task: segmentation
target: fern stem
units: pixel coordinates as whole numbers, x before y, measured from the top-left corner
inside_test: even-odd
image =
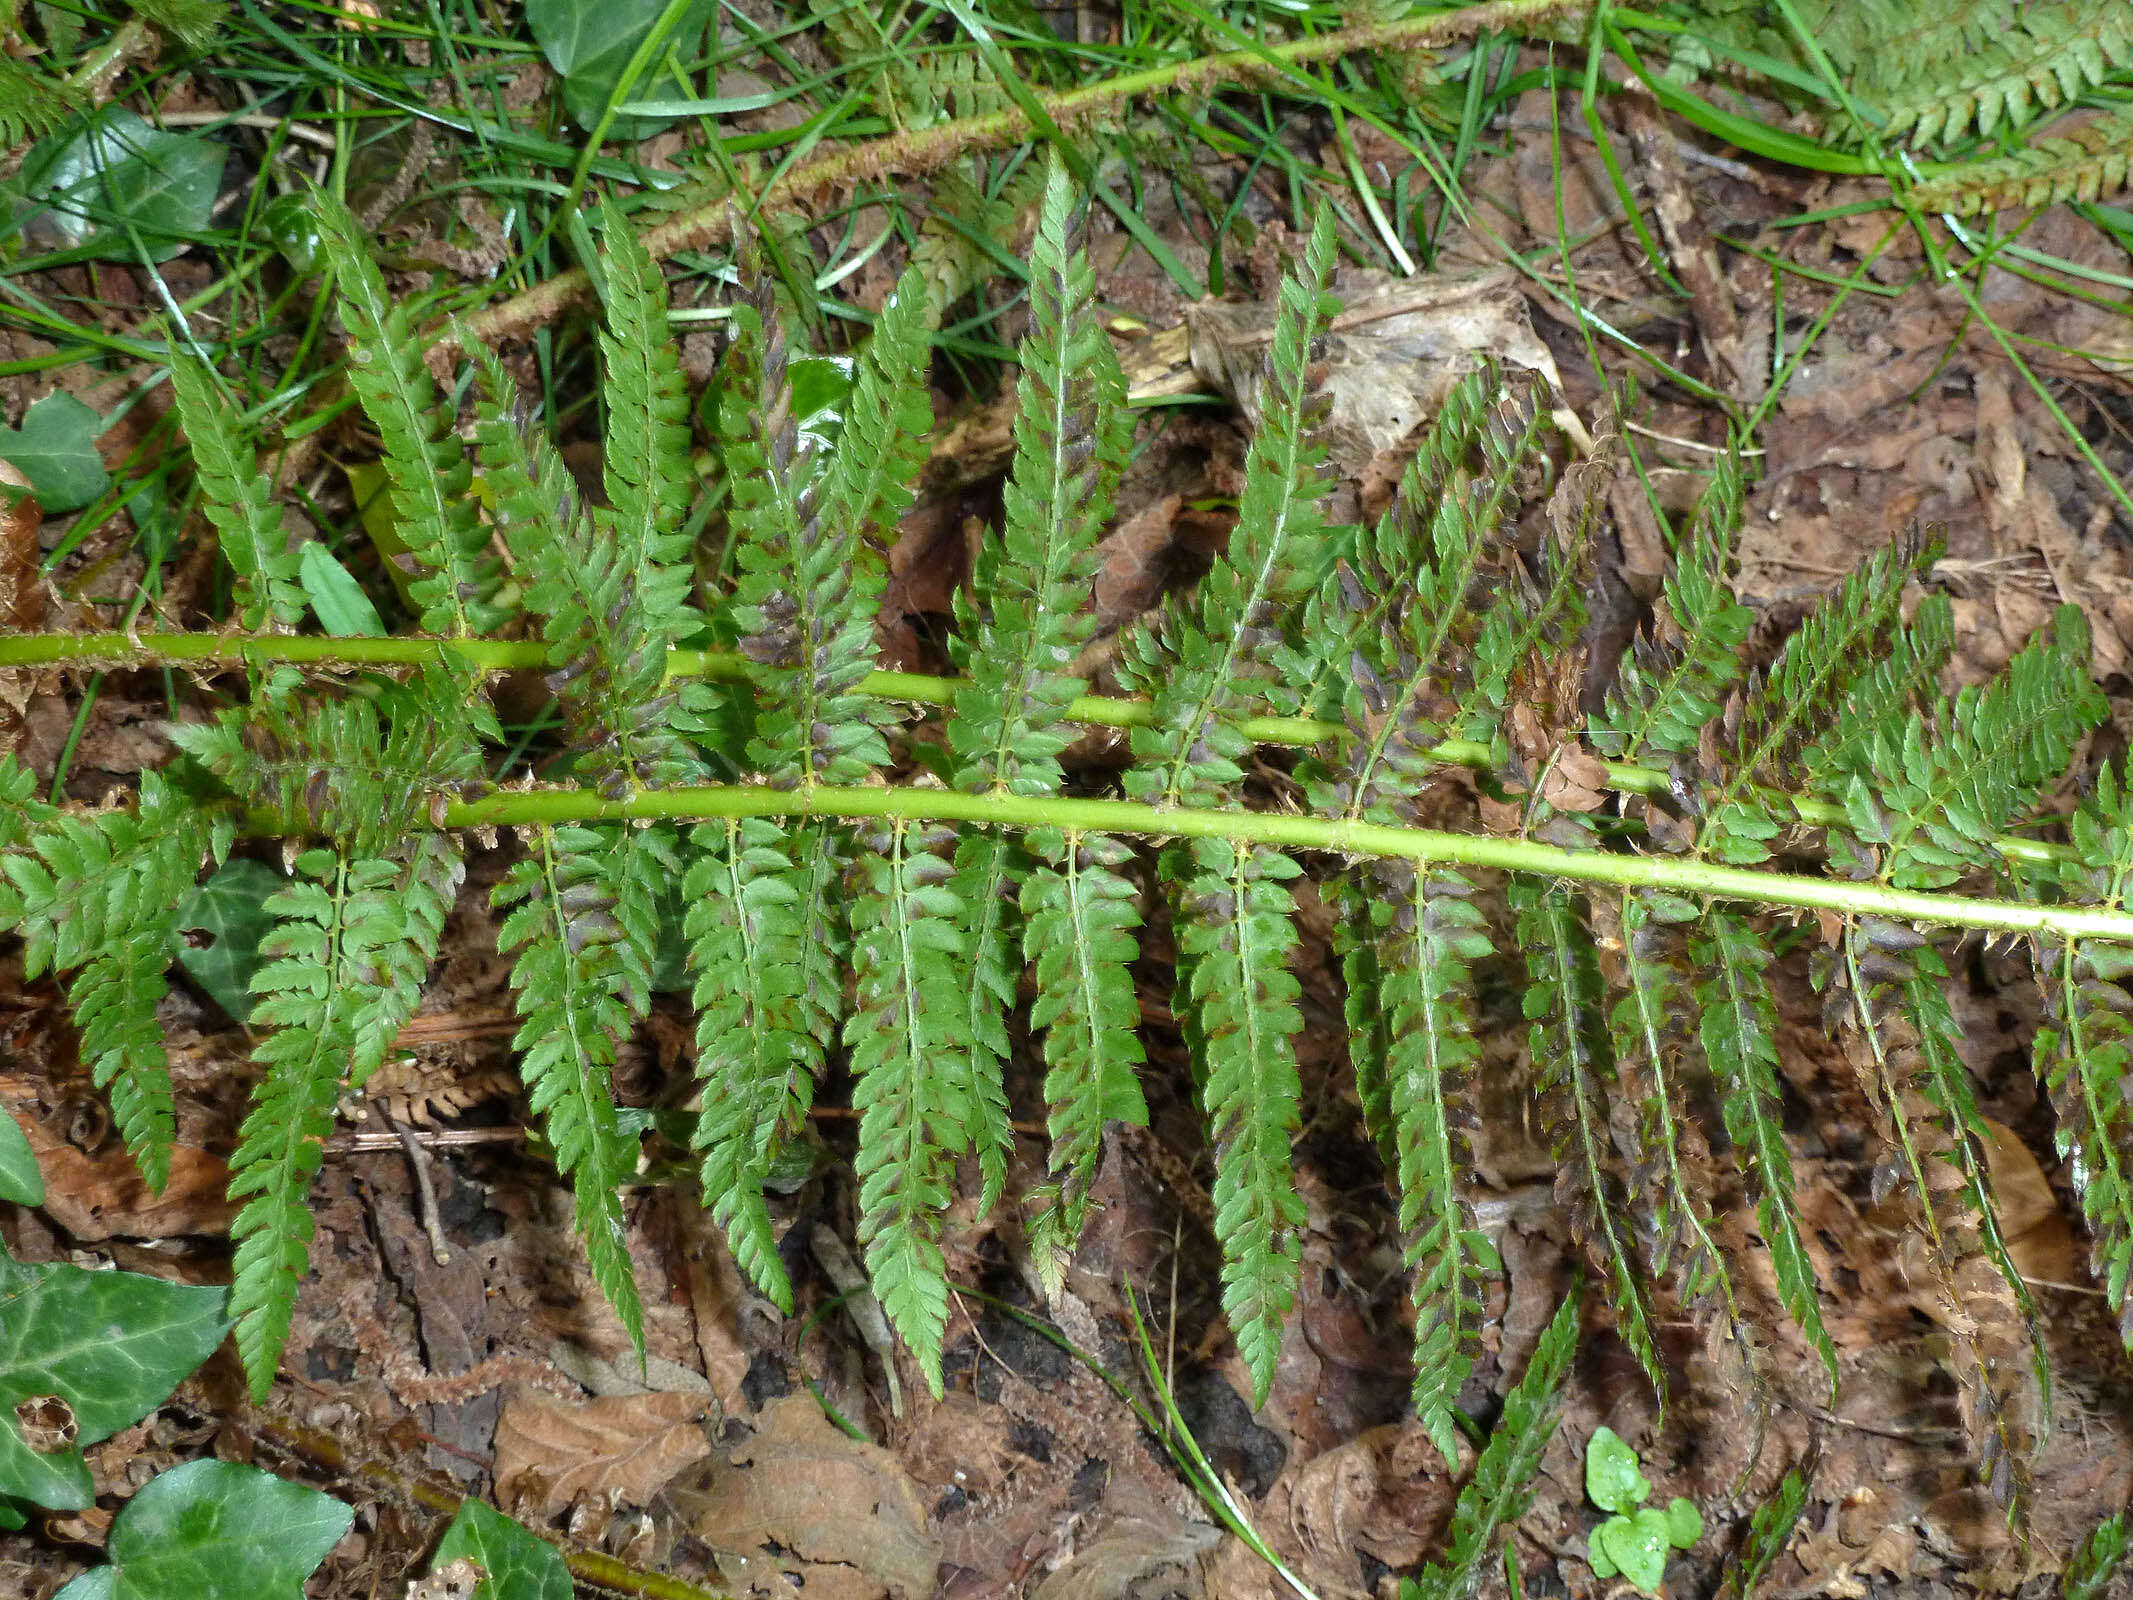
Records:
[[[0,636],[0,669],[53,664],[93,665],[116,670],[159,664],[420,666],[450,658],[486,672],[545,669],[550,663],[543,643],[416,637],[355,638],[259,636],[237,634],[102,632]],[[858,683],[858,693],[914,705],[951,708],[965,680],[917,673],[874,671]],[[1349,737],[1343,723],[1303,717],[1263,716],[1239,720],[1237,730],[1252,743],[1296,747]],[[1146,699],[1083,694],[1065,705],[1061,720],[1129,729],[1153,724],[1153,707]],[[750,663],[733,651],[669,650],[666,677],[748,683]],[[1666,794],[1671,783],[1667,772],[1623,762],[1604,762],[1607,787],[1621,793]],[[1490,745],[1474,740],[1447,740],[1426,752],[1439,765],[1487,769],[1495,760]],[[1994,848],[2008,861],[2048,863],[2069,858],[2065,847],[2012,835],[1994,840]],[[1782,796],[1803,825],[1844,826],[1842,807],[1801,796]],[[2066,927],[2055,920],[1977,921],[1863,906],[1891,916],[1919,915],[1955,926],[2031,929]],[[659,811],[646,814],[681,817],[788,814],[781,811]],[[1665,877],[1591,879],[1619,883],[1661,883],[1695,892],[1669,869]],[[1410,855],[1420,859],[1469,859],[1374,847],[1355,850],[1356,855]],[[1183,836],[1189,829],[1164,830],[1127,824],[1123,831]],[[2112,922],[2107,937],[2126,938],[2133,919]],[[1714,889],[1703,891],[1761,901],[1763,894]],[[1314,840],[1285,841],[1307,848],[1343,848]],[[1786,899],[1777,903],[1820,906],[1835,901]],[[1048,815],[1031,825],[1076,826]],[[881,815],[889,813],[829,811],[823,815]],[[987,813],[978,820],[1016,821]],[[2085,926],[2072,931],[2093,935],[2101,930]],[[622,815],[605,809],[587,815]]]
[[[2037,904],[1894,889],[1884,885],[1744,869],[1663,856],[1568,850],[1532,841],[1264,812],[1161,808],[1126,801],[963,793],[931,786],[841,787],[824,785],[798,791],[752,786],[710,786],[649,790],[615,801],[586,790],[513,791],[444,807],[443,827],[530,826],[545,823],[758,816],[799,816],[979,822],[1018,828],[1048,827],[1165,839],[1211,838],[1357,857],[1388,857],[1488,868],[1573,882],[1656,888],[1759,905],[1816,909],[1997,933],[2033,933],[2133,942],[2133,912],[2097,907]],[[262,811],[249,818],[250,831],[269,835],[289,831],[283,819]]]

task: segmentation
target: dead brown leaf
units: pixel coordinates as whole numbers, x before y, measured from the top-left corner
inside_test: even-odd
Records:
[[[519,1384],[508,1390],[496,1434],[496,1484],[500,1501],[547,1517],[576,1502],[600,1494],[616,1504],[645,1505],[678,1474],[710,1455],[710,1445],[697,1421],[709,1406],[709,1397],[664,1391],[606,1397],[577,1406]]]
[[[926,1600],[934,1591],[940,1559],[939,1542],[927,1528],[927,1507],[894,1456],[875,1444],[850,1438],[830,1425],[811,1396],[797,1395],[776,1402],[765,1410],[759,1431],[714,1465],[708,1463],[668,1489],[666,1498],[700,1539],[747,1558],[753,1593],[778,1593],[756,1569],[773,1566],[788,1584],[796,1578],[809,1596],[830,1592],[895,1600]]]

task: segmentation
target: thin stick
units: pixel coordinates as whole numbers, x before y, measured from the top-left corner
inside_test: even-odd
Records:
[[[452,1253],[443,1231],[431,1174],[429,1152],[416,1138],[412,1128],[393,1119],[380,1102],[377,1108],[380,1116],[396,1136],[407,1157],[416,1182],[419,1214],[435,1263],[442,1267],[450,1262]]]

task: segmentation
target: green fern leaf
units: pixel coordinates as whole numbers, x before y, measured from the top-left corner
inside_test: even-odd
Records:
[[[927,457],[933,420],[926,378],[931,342],[926,319],[925,288],[918,269],[913,265],[892,292],[859,359],[837,448],[823,468],[819,514],[840,538],[849,538],[856,548],[885,549],[913,493],[911,487]]]
[[[1597,1010],[1599,979],[1591,958],[1592,942],[1568,891],[1556,886],[1516,880],[1508,888],[1530,981],[1524,1001],[1544,1125],[1556,1130],[1557,1194],[1569,1212],[1573,1231],[1586,1243],[1606,1273],[1620,1335],[1638,1361],[1663,1405],[1668,1390],[1645,1287],[1639,1273],[1610,1153],[1612,1146],[1605,1100],[1605,1025]]]
[[[1501,1530],[1515,1527],[1525,1515],[1531,1485],[1554,1432],[1561,1390],[1576,1355],[1582,1283],[1575,1283],[1540,1339],[1525,1373],[1505,1398],[1502,1414],[1455,1504],[1443,1565],[1430,1562],[1419,1579],[1402,1582],[1402,1600],[1469,1600],[1487,1576]]]
[[[968,1145],[966,998],[957,985],[965,953],[961,906],[948,883],[954,869],[941,855],[953,831],[896,820],[862,838],[869,851],[854,867],[854,959],[859,997],[844,1032],[855,1080],[853,1107],[861,1115],[855,1171],[860,1183],[860,1233],[875,1295],[912,1352],[936,1397],[941,1393],[939,1366],[949,1295],[938,1239],[942,1216],[953,1196],[954,1155]]]
[[[1754,621],[1753,611],[1736,600],[1726,579],[1742,515],[1742,483],[1738,455],[1730,451],[1718,460],[1664,588],[1664,629],[1655,640],[1641,640],[1623,660],[1618,681],[1605,709],[1592,718],[1590,741],[1602,755],[1626,761],[1695,753],[1704,728],[1720,715],[1722,697],[1740,674],[1739,652]]]
[[[658,574],[669,593],[644,592],[640,601],[649,615],[666,619],[684,612],[691,579],[688,542],[680,529],[694,490],[689,461],[688,397],[667,320],[667,293],[663,275],[618,207],[604,199],[601,206],[606,325],[600,334],[605,422],[602,442],[604,479],[625,570]]]
[[[510,975],[521,1024],[514,1041],[532,1110],[541,1117],[560,1173],[573,1180],[578,1230],[595,1278],[640,1353],[643,1348],[642,1312],[623,1229],[619,1186],[636,1174],[637,1151],[620,1130],[610,1080],[616,1045],[632,1021],[631,981],[623,948],[632,941],[622,918],[627,879],[636,874],[624,859],[635,831],[544,825],[529,830],[528,851],[492,892],[492,903],[508,912],[497,932],[499,954],[516,956]]]
[[[1483,1319],[1482,1278],[1500,1267],[1494,1247],[1477,1226],[1462,1191],[1473,1158],[1466,1131],[1472,1119],[1471,1078],[1482,1052],[1473,1035],[1471,966],[1492,953],[1484,916],[1471,900],[1472,884],[1450,872],[1427,873],[1384,863],[1379,889],[1396,908],[1376,942],[1379,1004],[1387,1015],[1386,1095],[1394,1136],[1400,1227],[1416,1313],[1414,1405],[1418,1416],[1448,1463],[1458,1461],[1457,1401],[1471,1370]]]
[[[79,110],[75,92],[68,85],[39,73],[29,62],[7,55],[0,55],[0,149],[12,149],[56,130]]]
[[[799,983],[802,973],[795,886],[778,825],[765,819],[731,819],[701,826],[693,838],[697,852],[684,883],[699,1046],[697,1069],[703,1100],[692,1144],[702,1155],[702,1189],[707,1207],[727,1233],[738,1265],[782,1309],[791,1309],[791,1285],[779,1257],[763,1186],[781,1148],[804,1124],[823,1065],[823,1046],[808,1024]]]
[[[1191,876],[1180,888],[1178,938],[1181,966],[1187,964],[1205,1068],[1204,1099],[1215,1159],[1214,1228],[1223,1250],[1223,1303],[1241,1356],[1254,1381],[1256,1403],[1265,1403],[1279,1355],[1282,1325],[1294,1302],[1305,1208],[1295,1189],[1290,1144],[1300,1126],[1300,1085],[1291,1038],[1301,1030],[1300,985],[1285,963],[1296,942],[1288,884],[1301,870],[1277,852],[1207,838],[1190,846]]]
[[[404,860],[358,859],[323,848],[298,857],[296,880],[265,902],[279,920],[259,946],[264,961],[254,978],[253,1026],[272,1029],[253,1052],[267,1074],[256,1091],[231,1162],[230,1199],[250,1198],[231,1225],[236,1251],[231,1305],[238,1346],[256,1400],[264,1402],[277,1370],[314,1228],[306,1200],[342,1084],[361,1087],[413,1011],[461,876],[456,845],[432,834],[415,841]]]
[[[1900,727],[1909,711],[1939,700],[1937,678],[1954,645],[1953,605],[1947,594],[1937,592],[1923,596],[1910,623],[1895,630],[1886,653],[1863,669],[1825,732],[1804,753],[1800,763],[1806,786],[1840,793],[1848,779],[1871,771],[1873,743],[1891,726]]]
[[[1749,865],[1766,859],[1782,825],[1750,793],[1756,783],[1784,784],[1797,747],[1831,719],[1868,663],[1887,656],[1884,641],[1898,623],[1902,588],[1910,574],[1927,570],[1941,551],[1937,539],[1901,539],[1879,551],[1793,633],[1772,672],[1750,687],[1727,759],[1726,776],[1710,799],[1699,844],[1726,862]]]
[[[980,1211],[990,1212],[1004,1189],[1014,1139],[1004,1081],[1011,1046],[1005,1017],[1015,1003],[1021,967],[1016,914],[1028,864],[1021,840],[972,828],[956,843],[952,892],[966,911],[963,1032],[969,1043],[962,1095],[969,1108],[969,1132],[981,1173]]]
[[[1031,1029],[1043,1029],[1053,1191],[1038,1200],[1042,1237],[1034,1242],[1040,1270],[1052,1271],[1080,1234],[1106,1121],[1145,1126],[1149,1113],[1135,1073],[1146,1058],[1138,1036],[1139,1008],[1129,968],[1137,955],[1138,893],[1118,870],[1132,857],[1130,847],[1106,836],[1042,829],[1031,838],[1031,849],[1045,862],[1027,877],[1022,890],[1026,953],[1035,973],[1038,994],[1030,1013]]]
[[[137,808],[80,817],[21,798],[25,837],[18,849],[0,860],[0,924],[13,925],[24,939],[24,975],[33,979],[48,971],[75,971],[67,989],[82,1035],[80,1052],[97,1086],[109,1091],[115,1120],[145,1181],[158,1192],[166,1180],[175,1132],[175,1112],[168,1065],[154,1013],[166,987],[177,909],[212,844],[218,856],[229,844],[226,820],[211,840],[211,815],[157,773],[144,773]]]
[[[1330,212],[1320,210],[1305,252],[1302,275],[1283,279],[1259,427],[1248,452],[1238,519],[1226,557],[1203,579],[1193,609],[1172,611],[1157,631],[1131,640],[1119,664],[1121,681],[1153,698],[1153,721],[1132,731],[1135,765],[1123,777],[1129,797],[1147,803],[1208,805],[1241,779],[1250,744],[1234,725],[1275,677],[1280,612],[1318,587],[1324,520],[1317,503],[1326,490],[1325,453],[1314,437],[1323,402],[1312,397],[1311,350],[1339,306],[1326,289],[1335,250]]]
[[[192,356],[174,350],[171,360],[172,388],[178,414],[192,451],[207,518],[219,534],[219,546],[235,577],[238,621],[247,632],[293,629],[304,617],[305,598],[297,579],[299,557],[289,547],[269,477],[256,469],[253,453],[209,369]]]
[[[1780,1302],[1823,1361],[1833,1393],[1839,1377],[1835,1348],[1822,1321],[1816,1277],[1801,1238],[1794,1207],[1795,1181],[1783,1131],[1777,1072],[1776,1010],[1767,979],[1769,945],[1736,913],[1714,907],[1705,911],[1691,942],[1692,962],[1709,976],[1695,988],[1703,1053],[1719,1085],[1727,1134],[1746,1158],[1748,1175],[1756,1191],[1758,1229],[1771,1256]]]
[[[430,569],[408,588],[425,632],[456,637],[487,637],[509,619],[510,612],[497,601],[502,578],[470,490],[471,470],[443,412],[404,306],[390,296],[355,220],[337,199],[321,190],[313,197],[320,250],[333,269],[350,346],[349,381],[384,442],[383,465],[391,491],[397,531],[417,566]]]

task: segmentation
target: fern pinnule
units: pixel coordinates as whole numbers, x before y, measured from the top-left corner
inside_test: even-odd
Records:
[[[462,638],[487,637],[511,617],[499,598],[503,578],[471,491],[471,469],[438,398],[405,306],[390,296],[354,218],[337,198],[322,190],[312,196],[321,254],[332,267],[349,344],[349,381],[384,443],[382,465],[390,486],[396,529],[420,573],[408,588],[424,632]]]
[[[1191,875],[1178,886],[1180,966],[1187,968],[1206,1075],[1203,1096],[1215,1161],[1214,1228],[1223,1250],[1223,1303],[1238,1350],[1253,1379],[1256,1401],[1263,1404],[1273,1379],[1284,1320],[1294,1303],[1305,1209],[1294,1183],[1290,1144],[1300,1127],[1300,1083],[1291,1040],[1301,1030],[1300,985],[1286,962],[1297,941],[1289,883],[1302,869],[1280,852],[1204,838],[1190,845]]]
[[[1607,1024],[1600,1010],[1601,986],[1590,936],[1571,893],[1560,886],[1515,881],[1508,888],[1529,979],[1524,998],[1542,1123],[1555,1131],[1558,1199],[1570,1216],[1572,1228],[1605,1273],[1619,1333],[1645,1373],[1663,1407],[1668,1388],[1647,1288],[1637,1259],[1621,1179],[1615,1168],[1608,1105]]]
[[[1799,747],[1829,722],[1868,663],[1885,658],[1887,637],[1900,621],[1901,596],[1906,579],[1929,569],[1942,550],[1938,538],[1914,536],[1897,540],[1876,553],[1794,631],[1772,669],[1747,686],[1731,748],[1724,752],[1726,771],[1709,798],[1697,845],[1727,863],[1752,864],[1766,859],[1784,824],[1753,793],[1755,784],[1783,785]]]
[[[1463,1190],[1474,1157],[1469,1136],[1475,1120],[1471,1081],[1482,1052],[1472,1030],[1472,967],[1493,952],[1486,919],[1472,901],[1472,885],[1456,874],[1387,862],[1369,893],[1384,896],[1391,910],[1375,941],[1378,1005],[1386,1014],[1385,1095],[1395,1154],[1399,1223],[1416,1312],[1414,1410],[1448,1463],[1458,1458],[1457,1401],[1473,1366],[1483,1324],[1483,1277],[1501,1267],[1495,1248],[1477,1225]]]
[[[33,979],[49,972],[72,972],[67,988],[81,1033],[80,1054],[95,1083],[110,1095],[114,1118],[146,1183],[159,1192],[167,1178],[175,1131],[173,1091],[155,1009],[164,993],[178,909],[210,850],[218,857],[229,848],[230,823],[212,815],[160,774],[147,772],[135,808],[78,816],[33,801],[26,790],[18,801],[23,838],[0,862],[0,926],[12,926],[25,939],[24,974]]]
[[[696,828],[684,890],[697,1031],[701,1107],[691,1145],[700,1152],[703,1201],[728,1236],[737,1264],[768,1297],[788,1312],[792,1303],[789,1278],[779,1258],[763,1187],[780,1149],[803,1127],[823,1065],[823,1037],[812,1032],[800,988],[802,952],[791,870],[778,825],[766,819],[727,819]]]
[[[1725,1130],[1745,1162],[1750,1191],[1756,1203],[1758,1230],[1769,1253],[1780,1303],[1822,1361],[1834,1394],[1839,1378],[1836,1351],[1822,1318],[1816,1275],[1801,1237],[1791,1156],[1785,1140],[1779,1085],[1776,1004],[1768,983],[1769,947],[1744,918],[1726,907],[1708,907],[1691,934],[1691,959],[1704,978],[1694,986],[1702,1054],[1717,1082]]]
[[[219,547],[234,574],[237,621],[249,633],[293,629],[304,617],[307,602],[298,581],[299,556],[289,547],[270,478],[258,469],[237,417],[219,393],[211,371],[193,355],[173,350],[170,363],[173,398],[194,462],[205,514],[217,531]]]
[[[2133,1006],[2120,982],[2133,972],[2133,958],[2125,945],[2099,940],[2038,938],[2033,942],[2044,1011],[2035,1038],[2035,1071],[2052,1100],[2057,1122],[2054,1141],[2071,1174],[2093,1240],[2093,1270],[2119,1320],[2121,1340],[2133,1348],[2133,1304],[2128,1297],[2129,1276],[2133,1276],[2133,1105],[2121,1087],[2133,1069]],[[2122,905],[2133,876],[2133,818],[2129,818],[2126,789],[2116,766],[2106,766],[2099,774],[2094,793],[2069,822],[2075,861],[2053,872],[2078,899],[2108,906]]]
[[[967,998],[961,988],[964,908],[949,885],[954,871],[945,854],[953,830],[892,820],[861,834],[864,853],[851,869],[853,946],[858,995],[843,1032],[854,1076],[853,1106],[861,1121],[854,1170],[860,1184],[860,1234],[875,1295],[937,1395],[949,1292],[939,1240],[943,1214],[952,1198],[955,1155],[969,1145]]]
[[[621,916],[628,887],[619,830],[541,824],[527,830],[527,853],[492,891],[492,903],[507,913],[498,929],[498,954],[514,957],[510,976],[521,1024],[513,1041],[532,1107],[553,1147],[557,1170],[573,1182],[577,1224],[594,1277],[640,1353],[644,1347],[642,1313],[623,1230],[619,1186],[635,1174],[638,1152],[620,1130],[610,1079],[617,1044],[633,1020],[630,986],[635,977],[624,954],[633,937]]]
[[[1107,1122],[1145,1125],[1149,1114],[1135,1071],[1146,1059],[1137,1031],[1141,1013],[1129,968],[1139,952],[1134,932],[1141,922],[1137,889],[1119,870],[1132,858],[1130,846],[1101,834],[1040,830],[1029,843],[1044,865],[1026,877],[1021,891],[1026,959],[1033,969],[1038,992],[1030,1011],[1031,1029],[1043,1029],[1053,1188],[1034,1203],[1033,1250],[1041,1272],[1056,1273],[1058,1260],[1079,1236]]]
[[[917,267],[909,267],[890,294],[858,359],[837,446],[823,469],[819,511],[840,538],[850,538],[855,549],[887,550],[902,511],[913,502],[912,486],[927,458],[933,418],[928,385],[931,339],[925,316],[925,291]]]
[[[1731,451],[1719,457],[1663,588],[1664,607],[1652,637],[1638,640],[1622,660],[1618,680],[1604,708],[1593,716],[1588,736],[1599,753],[1626,762],[1656,757],[1661,764],[1695,753],[1703,730],[1720,716],[1723,698],[1741,673],[1739,654],[1753,624],[1754,613],[1735,598],[1727,576],[1742,515],[1742,478],[1738,455]]]
[[[1990,684],[1966,687],[1933,726],[1914,711],[1898,733],[1884,728],[1875,737],[1866,756],[1867,773],[1852,776],[1841,792],[1850,838],[1873,850],[1877,877],[1901,889],[1944,887],[1969,871],[1997,863],[1996,839],[2035,804],[2042,787],[2063,772],[2079,738],[2106,715],[2105,699],[2089,677],[2090,635],[2079,607],[2061,606],[2049,635],[2032,640]]]
[[[1517,1527],[1525,1515],[1531,1487],[1555,1430],[1560,1393],[1577,1354],[1582,1282],[1576,1279],[1537,1344],[1525,1372],[1505,1397],[1502,1412],[1455,1504],[1442,1561],[1431,1561],[1418,1579],[1402,1586],[1403,1600],[1469,1600],[1491,1573],[1499,1531]]]
[[[1970,162],[1933,175],[1912,187],[1907,198],[1922,211],[1966,216],[1988,211],[2034,209],[2075,201],[2094,201],[2133,185],[2133,108],[2122,107],[2087,117],[2062,132],[2041,135],[2022,148],[2002,156]]]
[[[1887,649],[1859,672],[1837,713],[1800,759],[1804,787],[1840,793],[1849,779],[1870,770],[1873,743],[1892,727],[1901,727],[1906,714],[1938,699],[1938,675],[1954,646],[1953,604],[1945,592],[1923,595],[1911,619],[1892,633]]]
[[[692,497],[687,394],[676,349],[667,328],[667,294],[664,276],[617,205],[603,199],[600,213],[605,321],[599,335],[603,381],[603,478],[624,569],[639,572],[646,615],[671,624],[657,630],[675,638],[687,630],[691,555],[681,527]]]
[[[1737,1300],[1725,1262],[1711,1234],[1707,1147],[1693,1116],[1688,1075],[1698,1063],[1688,979],[1690,971],[1685,927],[1700,914],[1696,903],[1654,891],[1630,890],[1592,900],[1591,915],[1610,989],[1618,997],[1608,1016],[1618,1087],[1618,1108],[1635,1119],[1635,1130],[1623,1143],[1630,1155],[1628,1187],[1646,1225],[1649,1267],[1655,1281],[1679,1271],[1678,1297],[1689,1302],[1711,1295],[1737,1325]]]
[[[267,1070],[245,1119],[231,1164],[230,1199],[250,1198],[231,1224],[237,1247],[231,1303],[238,1346],[256,1400],[264,1401],[278,1368],[314,1228],[306,1200],[343,1082],[360,1089],[416,1007],[421,984],[459,880],[457,849],[449,840],[434,836],[417,841],[406,860],[355,857],[334,849],[307,850],[296,862],[297,878],[265,902],[278,921],[259,945],[263,963],[253,979],[252,1025],[270,1030],[252,1055]]]
[[[1213,805],[1241,776],[1250,744],[1234,725],[1277,674],[1284,611],[1317,586],[1323,573],[1320,499],[1326,491],[1326,453],[1315,434],[1325,401],[1314,393],[1312,349],[1339,306],[1327,290],[1335,250],[1331,213],[1319,211],[1299,275],[1282,279],[1262,405],[1262,421],[1248,451],[1239,514],[1225,557],[1205,577],[1190,607],[1172,611],[1155,631],[1130,639],[1118,666],[1123,683],[1149,692],[1154,703],[1151,723],[1132,729],[1136,765],[1125,773],[1126,793],[1136,800],[1163,805]]]

